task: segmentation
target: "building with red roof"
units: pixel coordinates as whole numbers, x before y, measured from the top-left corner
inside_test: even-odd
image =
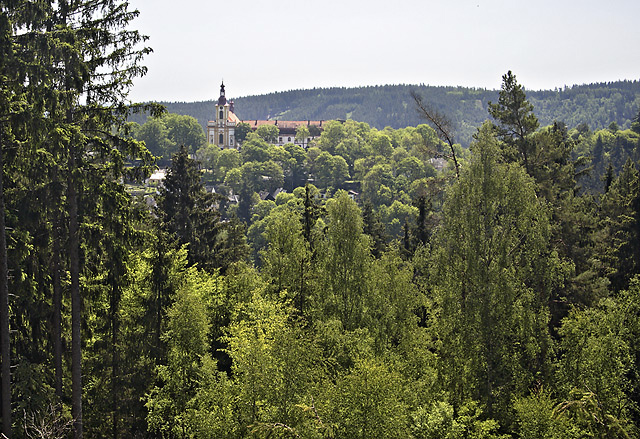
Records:
[[[327,121],[313,121],[309,120],[303,121],[263,120],[241,120],[234,114],[234,104],[233,100],[227,101],[225,94],[225,87],[223,82],[220,89],[220,96],[215,106],[215,120],[208,121],[207,128],[207,138],[209,143],[217,145],[222,149],[229,148],[236,148],[239,146],[235,138],[235,129],[239,123],[247,123],[254,132],[262,125],[273,125],[278,128],[279,134],[274,144],[281,145],[292,143],[307,147],[310,141],[319,135],[323,129],[323,125]],[[309,130],[309,136],[303,139],[296,139],[296,133],[299,127],[305,125]]]

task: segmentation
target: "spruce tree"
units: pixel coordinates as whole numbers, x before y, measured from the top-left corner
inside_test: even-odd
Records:
[[[213,194],[206,192],[201,181],[201,174],[197,162],[190,157],[186,147],[182,146],[179,152],[172,157],[172,161],[160,192],[158,207],[166,229],[181,245],[188,244],[189,262],[210,270],[225,264],[225,261],[219,261],[216,252],[222,245],[220,233],[223,226],[220,220],[220,215],[216,208],[216,200]]]
[[[114,0],[82,1],[63,0],[49,5],[31,26],[35,42],[31,48],[39,63],[38,68],[46,79],[42,109],[50,137],[43,145],[58,161],[59,181],[66,193],[67,251],[71,299],[72,342],[72,414],[74,421],[74,437],[78,438],[83,436],[82,385],[82,316],[81,274],[84,269],[80,249],[83,239],[80,226],[90,212],[94,211],[99,198],[84,191],[102,179],[117,183],[128,174],[140,174],[139,169],[129,171],[124,164],[132,158],[141,157],[143,166],[149,164],[151,157],[142,145],[119,136],[117,126],[123,124],[131,108],[126,105],[125,100],[132,78],[144,74],[146,69],[138,64],[149,49],[139,46],[146,38],[134,30],[127,29],[128,25],[137,15],[137,11],[128,11],[128,3]],[[100,251],[88,244],[88,250]]]
[[[533,112],[533,105],[527,100],[523,86],[517,83],[515,75],[509,70],[502,78],[502,84],[497,105],[489,101],[489,113],[498,123],[498,130],[499,138],[506,144],[505,158],[520,162],[524,165],[526,171],[531,174],[531,158],[535,148],[529,136],[536,131],[539,125],[538,119]]]
[[[636,274],[640,273],[640,174],[632,161],[628,159],[619,175],[612,183],[602,199],[602,209],[603,215],[602,224],[607,233],[607,240],[602,243],[606,246],[602,252],[605,258],[609,262],[611,269],[610,278],[614,291],[620,291],[626,289],[631,278]]]

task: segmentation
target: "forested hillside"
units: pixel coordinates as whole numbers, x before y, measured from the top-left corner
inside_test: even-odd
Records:
[[[486,120],[488,103],[497,99],[498,91],[458,87],[437,87],[421,85],[387,85],[373,87],[300,90],[281,92],[264,95],[235,98],[235,111],[242,120],[262,119],[307,120],[354,119],[380,129],[385,127],[402,128],[423,123],[416,111],[410,92],[414,91],[420,94],[438,110],[453,120],[455,124],[456,138],[464,147],[468,147],[476,128]],[[592,130],[605,128],[614,121],[620,128],[628,128],[640,103],[640,81],[620,81],[616,82],[574,86],[552,91],[527,91],[528,98],[533,105],[542,125],[547,125],[559,120],[571,128],[584,123]],[[170,113],[194,116],[203,127],[213,115],[214,101],[189,103],[163,102]],[[144,120],[134,119],[140,123]],[[231,85],[229,91],[234,91]]]
[[[515,75],[509,71],[485,110],[469,149],[452,142],[442,118],[425,106],[422,114],[434,124],[379,129],[359,120],[330,121],[307,148],[295,144],[273,145],[270,130],[249,132],[238,150],[209,145],[195,118],[162,112],[158,106],[125,105],[130,79],[143,73],[144,37],[128,27],[136,14],[127,11],[127,4],[106,0],[39,2],[0,1],[0,402],[3,438],[118,438],[517,439],[640,438],[640,113],[635,95],[620,93],[617,112],[634,108],[629,126],[604,119],[605,129],[543,121]],[[141,125],[128,122],[130,114],[150,110],[156,116]],[[164,178],[149,180],[159,161],[167,166]],[[586,100],[584,113],[599,113]]]

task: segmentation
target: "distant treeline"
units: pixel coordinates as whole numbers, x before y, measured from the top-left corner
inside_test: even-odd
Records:
[[[452,87],[440,87],[420,85],[386,85],[354,88],[323,88],[280,92],[257,96],[235,98],[235,111],[239,118],[245,120],[260,119],[305,120],[351,119],[366,123],[375,128],[382,129],[387,126],[397,129],[424,123],[418,116],[410,92],[415,91],[423,96],[424,100],[453,120],[456,126],[456,141],[468,147],[476,130],[488,117],[487,109],[488,103],[497,101],[498,91],[478,88]],[[640,106],[640,81],[633,80],[573,86],[561,89],[541,91],[527,91],[527,96],[540,120],[541,125],[548,125],[556,121],[563,121],[570,129],[584,123],[592,130],[605,128],[614,121],[622,129],[629,127]],[[213,115],[214,100],[197,102],[161,102],[172,113],[194,116],[204,128]],[[137,123],[144,123],[144,118],[134,119]]]

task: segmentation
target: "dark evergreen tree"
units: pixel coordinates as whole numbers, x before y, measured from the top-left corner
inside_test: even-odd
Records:
[[[4,174],[6,149],[11,142],[12,133],[9,120],[15,95],[15,91],[12,86],[16,79],[12,73],[16,71],[12,31],[14,24],[10,21],[8,5],[4,1],[0,3],[0,359],[2,363],[0,387],[1,398],[2,434],[8,438],[12,438],[11,393],[11,347],[9,305],[9,281],[6,238]]]
[[[312,255],[314,252],[314,244],[312,236],[312,231],[318,218],[319,218],[323,210],[317,203],[315,199],[317,192],[316,188],[306,183],[303,204],[304,209],[302,218],[303,226],[303,235],[309,244]]]
[[[631,129],[635,132],[639,134],[640,134],[640,109],[633,119],[633,121],[631,125]]]
[[[606,194],[609,190],[614,179],[614,173],[612,164],[609,162],[606,173],[603,177],[604,183],[604,193]]]
[[[497,105],[489,101],[489,113],[498,123],[498,131],[499,137],[506,145],[505,153],[506,158],[523,163],[527,173],[531,173],[531,159],[534,152],[534,145],[529,136],[536,131],[539,125],[538,119],[533,113],[533,106],[527,99],[522,85],[518,84],[515,76],[509,70],[502,78],[502,85]]]
[[[374,212],[372,204],[369,202],[365,202],[362,210],[363,232],[371,237],[372,242],[372,246],[371,250],[372,254],[375,258],[379,258],[383,254],[386,249],[387,238],[384,224],[380,220],[379,215]]]
[[[143,74],[145,70],[137,64],[148,50],[137,46],[145,39],[136,31],[126,30],[128,23],[138,14],[127,10],[127,4],[110,0],[95,1],[23,2],[2,2],[2,17],[18,17],[8,29],[17,33],[11,37],[13,47],[20,50],[21,62],[10,83],[19,88],[23,98],[19,113],[27,116],[28,127],[17,151],[30,160],[17,181],[26,190],[18,195],[28,201],[28,194],[43,196],[40,210],[19,209],[20,216],[37,211],[38,226],[28,221],[18,225],[18,235],[39,237],[33,247],[38,265],[15,259],[23,280],[27,278],[29,290],[45,292],[51,278],[54,285],[52,317],[56,391],[59,398],[62,394],[61,379],[60,325],[61,299],[59,272],[68,269],[71,301],[72,416],[74,421],[74,436],[78,438],[83,436],[82,396],[82,339],[83,325],[87,328],[81,289],[87,287],[81,277],[86,267],[84,262],[100,252],[99,243],[83,240],[87,224],[100,228],[100,222],[92,216],[100,202],[98,194],[87,194],[89,188],[95,188],[95,181],[120,182],[126,173],[125,162],[133,157],[143,157],[142,163],[147,164],[150,157],[141,145],[114,135],[130,109],[124,103],[124,97],[133,77]],[[32,319],[41,312],[41,306],[51,302],[47,296],[38,301],[40,307],[17,307],[19,311]],[[29,370],[36,371],[47,361],[41,358]],[[42,176],[29,181],[24,181],[36,174],[36,170],[42,171]],[[32,334],[33,341],[40,341],[39,331]],[[61,264],[48,262],[63,255]],[[67,252],[60,251],[62,241],[66,241]],[[25,349],[16,349],[18,355],[25,354]],[[45,274],[45,265],[53,274]],[[16,322],[25,316],[17,314]],[[47,185],[55,190],[46,191]],[[47,322],[40,314],[40,321]]]
[[[428,243],[430,239],[432,226],[429,222],[430,216],[432,213],[431,201],[425,196],[421,195],[414,201],[414,205],[418,208],[418,216],[416,220],[416,224],[412,234],[416,245],[424,245]]]
[[[201,172],[196,161],[190,157],[187,148],[182,146],[179,152],[172,157],[171,166],[168,171],[158,200],[158,207],[165,228],[181,245],[188,244],[189,262],[210,270],[216,268],[216,259],[215,252],[220,245],[220,234],[222,226],[219,213],[215,207],[216,203],[214,195],[206,192],[201,181]]]
[[[604,244],[609,249],[602,249],[612,269],[610,276],[613,289],[619,291],[626,289],[631,278],[640,272],[640,177],[634,163],[629,159],[602,199],[603,225],[608,233],[608,238]]]

